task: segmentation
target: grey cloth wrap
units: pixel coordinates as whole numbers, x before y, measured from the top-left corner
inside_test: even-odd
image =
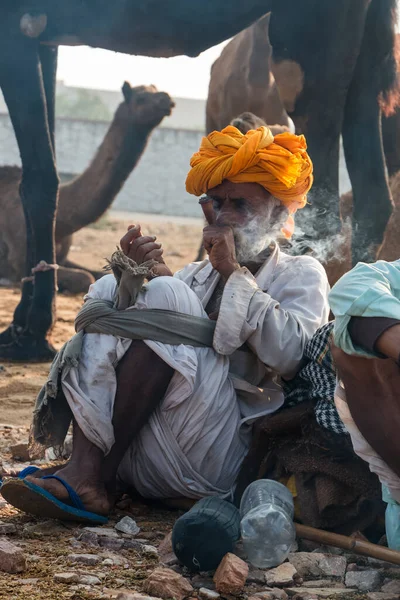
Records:
[[[183,344],[200,347],[212,347],[215,322],[211,320],[162,309],[118,310],[114,305],[118,303],[118,292],[116,303],[95,299],[88,299],[76,317],[75,324],[76,333],[58,352],[51,366],[48,378],[38,395],[34,411],[32,428],[35,441],[48,447],[61,448],[72,419],[72,413],[63,392],[61,384],[61,376],[66,374],[70,369],[79,365],[84,333],[97,333],[118,336],[130,339],[141,340],[145,339],[173,345]],[[145,274],[141,273],[141,280],[135,282],[135,290],[130,292],[132,303],[136,301],[138,290],[142,285]],[[115,273],[119,285],[122,279]]]

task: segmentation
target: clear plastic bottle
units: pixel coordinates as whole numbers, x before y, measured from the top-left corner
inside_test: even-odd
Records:
[[[287,557],[295,540],[296,535],[293,521],[294,511],[293,497],[289,490],[283,485],[273,480],[262,479],[253,482],[246,489],[243,495],[240,506],[241,520],[241,533],[244,547],[249,561],[253,566],[263,569],[277,566],[283,562]]]

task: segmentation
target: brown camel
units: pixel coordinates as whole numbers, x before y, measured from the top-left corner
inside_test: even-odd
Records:
[[[148,87],[142,86],[133,88],[126,81],[122,88],[124,100],[118,107],[107,133],[91,163],[83,173],[72,181],[60,186],[55,236],[57,262],[59,266],[57,274],[59,290],[74,293],[86,292],[93,280],[104,273],[94,273],[70,262],[67,257],[72,241],[72,234],[100,218],[110,206],[140,159],[153,130],[171,111],[174,105],[167,93],[158,92],[154,86]],[[0,256],[0,277],[16,282],[24,276],[24,268],[26,249],[25,236],[25,222],[18,189],[21,177],[21,169],[17,167],[0,167],[0,213],[1,245]]]
[[[311,246],[322,239],[332,240],[332,249],[340,229],[338,181],[339,138],[342,133],[347,165],[354,193],[352,262],[374,259],[381,243],[392,208],[382,149],[381,128],[381,106],[391,110],[396,102],[395,0],[342,0],[331,2],[281,0],[273,3],[270,19],[264,17],[238,35],[228,44],[212,67],[206,120],[208,129],[225,127],[238,112],[250,110],[270,122],[286,123],[278,98],[279,94],[284,107],[295,122],[297,132],[306,134],[310,154],[314,163],[315,184],[309,196],[311,206],[296,218],[304,233],[302,246]],[[388,135],[387,152],[391,142]],[[392,147],[398,142],[391,140]]]
[[[20,192],[26,222],[27,256],[25,272],[28,277],[23,284],[21,301],[15,311],[12,324],[0,337],[0,358],[15,360],[50,360],[56,352],[47,338],[54,320],[56,278],[54,234],[59,182],[55,161],[54,126],[55,84],[57,64],[57,46],[83,44],[131,54],[168,57],[183,54],[195,57],[204,50],[234,35],[270,10],[271,0],[251,0],[232,4],[227,12],[225,0],[204,0],[196,3],[189,0],[117,0],[113,2],[102,0],[70,0],[66,3],[47,0],[5,0],[0,6],[0,83],[13,125],[21,155],[22,173]]]

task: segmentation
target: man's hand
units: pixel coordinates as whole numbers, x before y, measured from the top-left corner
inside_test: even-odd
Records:
[[[157,275],[171,276],[172,274],[170,270],[166,265],[162,257],[163,251],[161,244],[156,242],[156,236],[143,236],[141,232],[141,225],[130,225],[126,234],[121,238],[120,243],[121,248],[125,255],[132,259],[139,265],[150,260],[156,261],[160,265],[156,265],[153,269],[153,272]]]
[[[240,268],[236,255],[233,232],[231,227],[226,226],[208,225],[203,230],[203,241],[204,247],[208,254],[212,265],[221,275],[226,281],[235,270]]]

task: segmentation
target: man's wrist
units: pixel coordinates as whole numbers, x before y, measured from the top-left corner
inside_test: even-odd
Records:
[[[240,263],[231,263],[219,271],[221,276],[227,281],[234,271],[238,270],[241,268],[239,264]]]

